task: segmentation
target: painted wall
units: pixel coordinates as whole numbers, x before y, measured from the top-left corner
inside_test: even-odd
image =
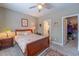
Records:
[[[70,15],[77,14],[79,13],[79,8],[75,7],[68,7],[70,8],[59,9],[51,11],[50,13],[39,18],[39,19],[42,23],[42,20],[49,19],[51,19],[51,33],[52,41],[53,41],[58,44],[62,45],[62,17]],[[39,30],[38,29],[38,31],[39,31]],[[41,30],[40,29],[40,31],[41,31]]]
[[[32,28],[34,26],[36,27],[36,20],[38,19],[29,15],[27,15],[17,12],[7,9],[3,8],[0,8],[0,25],[1,31],[4,29],[9,28],[14,31],[15,29],[24,28]],[[22,27],[21,24],[21,20],[22,18],[27,19],[28,19],[28,27]],[[32,25],[33,24],[34,22],[34,25]]]
[[[37,32],[43,34],[41,35],[45,35],[48,36],[45,34],[43,33],[46,31],[43,31],[47,29],[45,28],[44,30],[44,21],[48,22],[49,28],[49,34],[47,34],[50,35],[50,39],[51,39],[51,35],[50,34],[52,33],[51,30],[51,19],[38,19],[37,24]],[[40,26],[41,23],[41,28]]]
[[[4,30],[5,24],[5,12],[4,8],[0,8],[0,30],[1,32],[3,28]]]
[[[43,20],[38,19],[37,27],[37,31],[38,33],[43,34]],[[41,25],[41,26],[40,27],[40,25]]]

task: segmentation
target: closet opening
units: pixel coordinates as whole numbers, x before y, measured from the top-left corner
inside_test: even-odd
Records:
[[[78,16],[73,16],[69,17],[64,18],[63,22],[64,20],[63,24],[63,28],[64,34],[63,32],[64,40],[63,38],[64,46],[65,46],[69,48],[70,49],[76,49],[77,51],[78,47]]]

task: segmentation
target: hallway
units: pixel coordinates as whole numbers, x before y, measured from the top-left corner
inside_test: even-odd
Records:
[[[64,46],[75,49],[77,50],[78,48],[78,40],[76,39],[72,40],[68,40],[70,41]]]

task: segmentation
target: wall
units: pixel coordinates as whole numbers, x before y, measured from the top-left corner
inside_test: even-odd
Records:
[[[4,30],[5,24],[5,12],[4,8],[0,8],[0,32],[1,32],[3,28]]]
[[[50,40],[51,38],[51,34],[50,36],[51,32],[51,19],[38,19],[37,24],[37,32],[43,34],[41,35],[46,35],[47,37],[47,35],[43,33],[45,32],[44,29],[45,31],[44,26],[44,21],[47,21],[49,26],[49,30]],[[41,28],[40,26],[41,23]]]
[[[74,8],[72,7],[73,8],[68,7],[70,8],[59,9],[51,11],[50,13],[39,18],[40,21],[47,19],[51,19],[51,33],[52,41],[53,41],[58,44],[62,45],[62,17],[69,15],[76,14],[78,14],[79,12],[79,8],[75,7]],[[58,24],[55,24],[56,23]],[[41,31],[41,30],[40,29],[40,31]]]
[[[5,28],[9,28],[14,31],[16,29],[22,28],[26,28],[26,27],[22,27],[21,24],[21,20],[22,18],[27,19],[28,19],[28,27],[27,28],[32,28],[32,23],[36,23],[36,20],[37,18],[27,15],[17,12],[7,9],[5,9],[5,19],[6,23],[4,24],[6,24]],[[36,25],[35,24],[35,26],[36,26]]]
[[[43,21],[39,19],[38,18],[37,29],[38,31],[36,32],[43,34]],[[41,27],[40,25],[41,23]]]
[[[0,32],[7,28],[9,28],[14,31],[15,29],[24,28],[32,28],[33,26],[37,27],[36,22],[37,18],[35,17],[33,17],[29,15],[27,15],[17,12],[4,8],[1,8],[0,6]],[[21,20],[22,18],[27,19],[28,19],[28,27],[22,27],[21,24]],[[36,25],[31,25],[34,23]],[[36,31],[36,30],[35,29],[35,31]]]
[[[38,31],[37,32],[42,34],[43,36],[44,32],[44,21],[47,21],[49,26],[51,27],[50,23],[51,21],[51,19],[38,19],[37,23],[38,21],[37,26],[38,26],[37,29]],[[40,26],[41,23],[41,28]]]

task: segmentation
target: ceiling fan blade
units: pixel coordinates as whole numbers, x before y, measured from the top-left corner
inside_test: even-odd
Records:
[[[29,7],[29,9],[35,8],[37,6],[31,6],[33,7]]]
[[[46,3],[44,6],[44,8],[50,9],[54,6],[52,4]]]

